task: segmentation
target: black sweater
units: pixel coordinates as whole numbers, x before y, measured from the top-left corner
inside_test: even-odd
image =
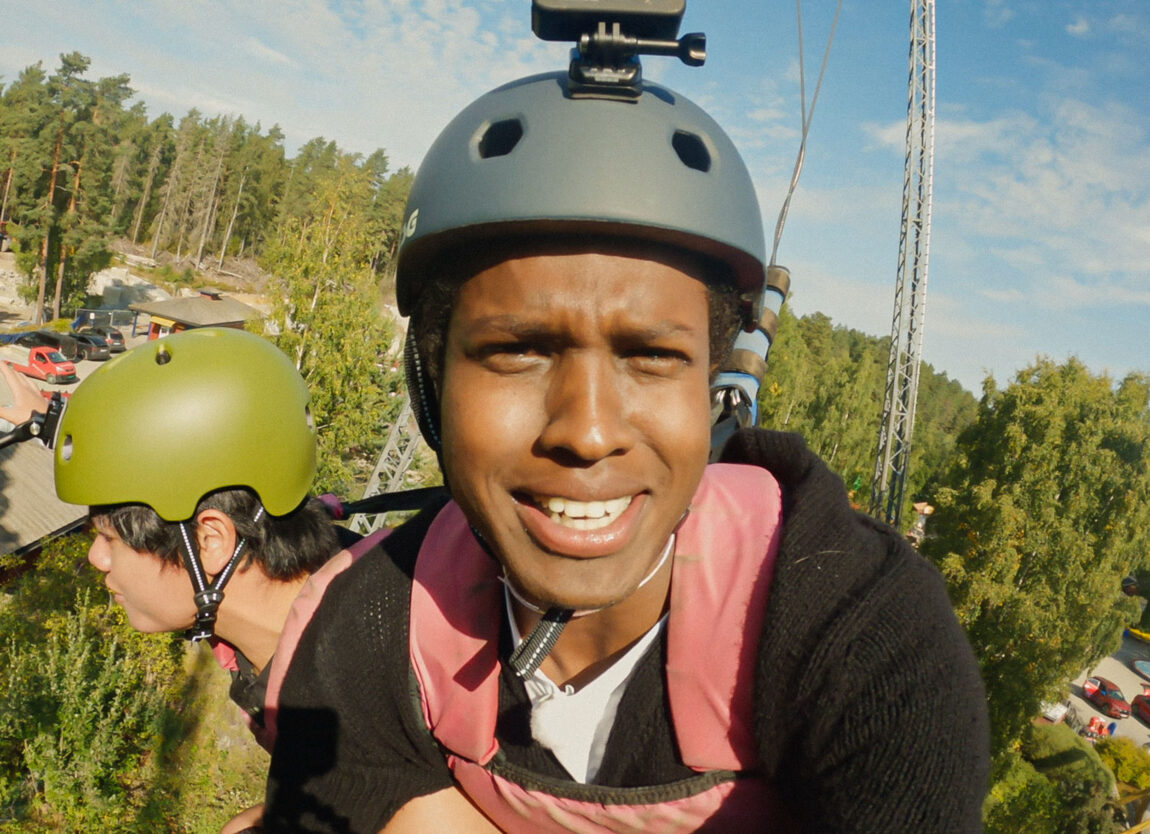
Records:
[[[728,445],[723,460],[766,466],[780,482],[783,495],[783,537],[758,651],[754,723],[763,775],[774,783],[805,832],[978,832],[988,765],[988,734],[984,693],[974,658],[953,616],[939,574],[891,530],[850,509],[840,481],[791,434],[749,430],[736,435]],[[269,779],[265,825],[268,831],[377,832],[406,801],[453,784],[444,758],[418,714],[407,650],[410,577],[420,542],[438,507],[429,508],[333,582],[296,652],[280,697],[279,733]],[[677,759],[663,682],[661,642],[643,659],[625,693],[595,786],[573,784],[551,754],[529,737],[529,703],[521,683],[504,668],[500,694],[500,763],[523,781],[528,772],[560,793],[591,797],[595,791],[660,785],[673,797],[672,785],[691,774]],[[507,657],[506,625],[501,656]]]

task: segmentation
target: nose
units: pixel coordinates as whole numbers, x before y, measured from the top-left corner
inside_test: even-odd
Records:
[[[622,373],[611,357],[581,354],[560,358],[553,371],[546,398],[546,424],[539,441],[550,454],[561,453],[582,464],[588,464],[625,452],[634,445],[636,433],[630,419],[630,406]]]
[[[99,571],[106,573],[110,572],[110,551],[109,546],[105,539],[100,535],[96,535],[89,549],[87,557],[90,564]]]

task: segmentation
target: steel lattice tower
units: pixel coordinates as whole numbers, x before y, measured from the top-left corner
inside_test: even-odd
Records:
[[[887,375],[871,492],[870,514],[897,526],[901,516],[905,480],[910,458],[920,366],[929,256],[934,142],[935,44],[934,0],[911,0],[907,123],[901,230]]]
[[[401,410],[390,431],[383,450],[363,494],[364,499],[381,493],[395,492],[403,488],[405,472],[410,468],[421,435],[416,427],[410,398],[405,396]],[[384,525],[387,517],[385,513],[371,515],[359,513],[351,517],[350,529],[365,536],[375,531]]]

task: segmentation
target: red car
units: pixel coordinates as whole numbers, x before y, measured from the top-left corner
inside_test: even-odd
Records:
[[[1143,694],[1134,697],[1131,703],[1133,714],[1144,722],[1150,725],[1150,696]]]
[[[4,347],[0,352],[0,358],[9,362],[16,371],[31,377],[44,380],[51,384],[75,382],[77,378],[74,365],[57,350],[51,347],[38,346],[30,348],[24,347]]]
[[[1113,718],[1126,718],[1131,714],[1131,707],[1118,686],[1107,679],[1099,677],[1086,678],[1082,688],[1085,698],[1101,711]]]

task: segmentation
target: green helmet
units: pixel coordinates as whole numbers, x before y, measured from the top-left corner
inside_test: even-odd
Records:
[[[107,362],[76,388],[61,418],[55,445],[55,485],[60,500],[85,505],[140,503],[150,506],[167,522],[191,519],[202,496],[221,488],[247,487],[256,492],[269,515],[283,515],[297,508],[306,496],[315,473],[315,432],[308,411],[308,389],[291,361],[271,343],[253,334],[231,328],[200,328],[147,342]]]
[[[484,237],[556,231],[647,239],[710,256],[728,265],[751,306],[757,305],[764,287],[766,258],[764,233],[755,189],[741,157],[723,129],[700,108],[676,92],[645,82],[638,97],[574,95],[566,73],[552,73],[520,79],[483,95],[453,119],[434,142],[419,169],[410,193],[397,269],[397,299],[400,312],[409,315],[437,251]]]

